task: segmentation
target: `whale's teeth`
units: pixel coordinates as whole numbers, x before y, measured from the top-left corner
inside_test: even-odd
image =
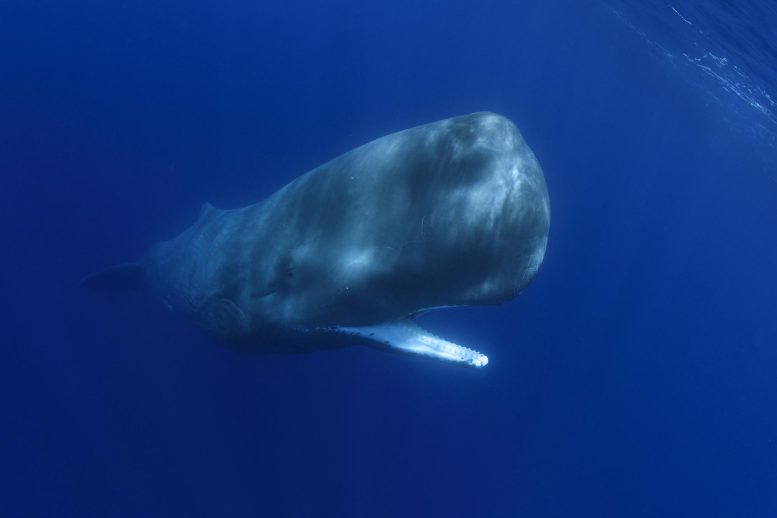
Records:
[[[489,360],[487,356],[481,354],[479,357],[474,360],[473,364],[477,367],[483,367],[483,366],[487,365]]]
[[[488,364],[488,357],[479,352],[443,339],[425,330],[411,321],[396,321],[372,326],[356,327],[338,327],[333,330],[364,338],[371,344],[379,344],[394,351],[410,354],[429,357],[475,367],[482,367]]]

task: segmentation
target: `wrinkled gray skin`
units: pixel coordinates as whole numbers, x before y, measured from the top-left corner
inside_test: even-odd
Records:
[[[549,200],[541,168],[515,126],[505,117],[489,113],[475,113],[420,126],[380,138],[353,150],[301,176],[262,202],[241,209],[219,210],[206,204],[197,222],[174,239],[154,246],[141,263],[153,288],[174,311],[187,314],[221,339],[255,343],[257,347],[284,351],[283,336],[309,337],[325,346],[324,335],[344,329],[357,329],[349,335],[365,337],[357,328],[404,321],[424,311],[445,306],[496,304],[515,297],[534,277],[545,253],[549,224]],[[299,340],[289,340],[288,350],[299,350]],[[392,338],[381,344],[390,348]]]

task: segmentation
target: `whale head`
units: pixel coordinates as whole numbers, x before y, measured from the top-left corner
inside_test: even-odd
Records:
[[[416,314],[437,307],[502,303],[520,293],[536,274],[545,254],[550,220],[549,198],[541,167],[515,125],[503,116],[491,113],[476,113],[406,130],[368,143],[323,168],[344,167],[354,176],[346,192],[347,198],[326,223],[335,281],[348,288],[333,306],[343,318],[367,323]]]
[[[474,113],[412,128],[377,139],[320,166],[279,191],[260,212],[265,227],[273,230],[268,240],[279,253],[266,257],[257,270],[267,273],[266,285],[281,286],[272,298],[260,301],[260,311],[289,324],[325,326],[334,325],[361,326],[407,317],[433,308],[501,303],[519,294],[536,274],[545,254],[550,218],[548,193],[540,165],[513,122],[494,113]],[[294,276],[277,283],[278,271],[294,271]]]
[[[430,240],[422,253],[437,266],[435,270],[448,273],[440,275],[439,282],[452,284],[456,289],[445,290],[449,305],[498,303],[513,297],[525,288],[537,272],[545,253],[550,221],[549,198],[541,167],[515,125],[503,116],[490,113],[478,113],[449,120],[431,142],[440,149],[435,155],[441,160],[436,173],[423,191],[430,198],[424,231]]]
[[[491,113],[477,113],[407,130],[366,145],[368,157],[393,164],[366,183],[371,212],[363,212],[360,226],[367,232],[356,232],[346,244],[343,274],[350,288],[346,302],[357,302],[340,315],[367,317],[358,325],[340,326],[338,330],[396,352],[428,357],[472,367],[485,367],[488,356],[435,335],[417,326],[410,317],[430,309],[450,306],[496,304],[517,296],[535,276],[545,256],[550,221],[550,210],[548,194],[541,166],[515,126],[507,118]]]

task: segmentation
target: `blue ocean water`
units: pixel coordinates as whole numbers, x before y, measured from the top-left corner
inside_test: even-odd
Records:
[[[0,367],[0,515],[5,516],[677,516],[764,517],[777,515],[777,107],[777,7],[765,0],[699,2],[529,0],[353,2],[139,1],[130,3],[38,0],[0,6],[0,214],[3,358]],[[359,348],[292,356],[255,356],[223,348],[142,292],[99,297],[79,285],[84,274],[139,256],[154,241],[172,237],[193,221],[205,200],[225,209],[253,203],[320,163],[375,137],[422,123],[479,110],[500,112],[515,121],[544,168],[552,203],[551,242],[538,278],[519,298],[503,306],[439,311],[423,318],[429,329],[488,353],[492,363],[477,371]]]

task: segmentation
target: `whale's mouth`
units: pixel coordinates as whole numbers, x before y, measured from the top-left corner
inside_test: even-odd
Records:
[[[482,367],[488,364],[489,358],[482,353],[446,340],[435,335],[422,328],[410,320],[401,320],[371,326],[355,327],[338,327],[334,330],[364,339],[368,344],[400,353],[422,356],[472,367]]]

